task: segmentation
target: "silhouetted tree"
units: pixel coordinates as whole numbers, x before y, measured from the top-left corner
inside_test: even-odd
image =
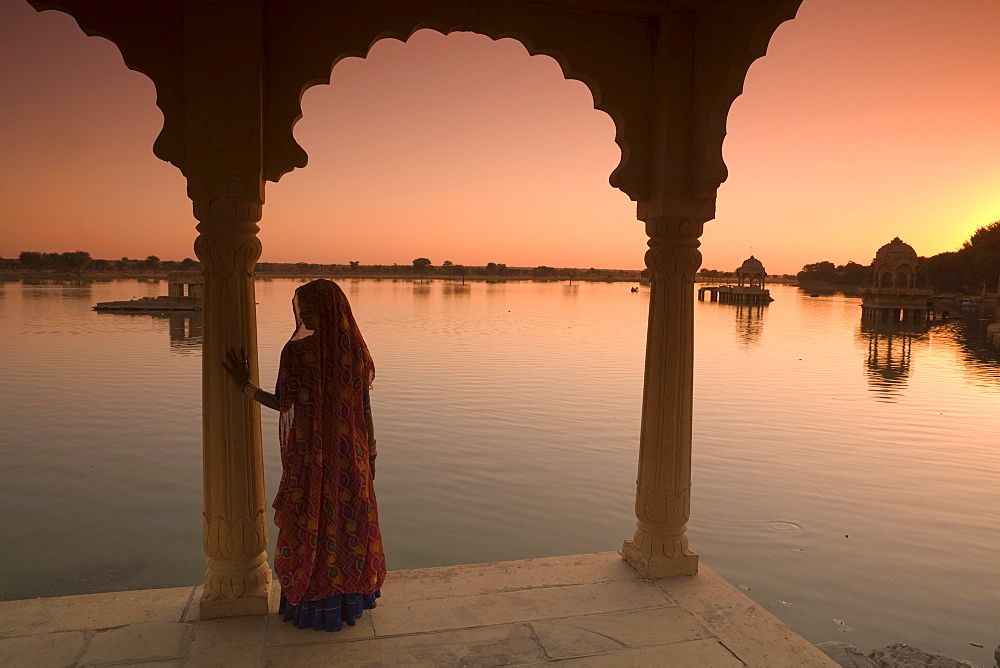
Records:
[[[41,269],[42,267],[42,255],[40,252],[26,251],[22,251],[19,255],[19,261],[23,269],[31,271]]]
[[[532,276],[537,277],[552,277],[557,274],[557,270],[552,267],[541,265],[531,270]]]
[[[1000,271],[1000,221],[996,221],[975,231],[960,249],[921,259],[920,269],[926,285],[938,292],[956,292],[977,293],[984,289],[990,291],[996,290]]]
[[[412,263],[414,268],[418,273],[423,274],[433,265],[430,259],[424,257],[420,257],[413,260]]]
[[[64,268],[71,270],[76,271],[79,276],[91,263],[92,259],[90,253],[85,251],[75,251],[61,254],[61,263]]]

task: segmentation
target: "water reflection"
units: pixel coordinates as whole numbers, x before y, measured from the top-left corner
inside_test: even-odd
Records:
[[[444,296],[457,296],[468,295],[471,293],[470,286],[463,283],[459,284],[449,283],[444,284],[443,291]]]
[[[765,305],[736,305],[736,330],[738,338],[745,347],[750,347],[759,344],[761,335],[763,330],[763,322],[765,310]]]
[[[413,296],[425,299],[429,297],[431,292],[431,282],[415,281],[413,284]]]
[[[136,319],[151,318],[155,321],[161,322],[166,321],[169,344],[172,353],[184,355],[200,354],[203,340],[203,313],[199,311],[143,311],[139,312],[98,312],[102,317],[125,318]]]
[[[970,378],[982,385],[1000,385],[1000,350],[992,345],[986,336],[986,327],[990,320],[974,318],[967,318],[962,320],[953,320],[935,327],[935,335],[942,335],[958,343],[958,349],[963,363],[963,369]]]
[[[925,339],[928,328],[925,323],[863,323],[860,329],[860,336],[867,340],[868,353],[865,364],[869,388],[881,401],[894,402],[902,392],[912,371],[912,344],[915,339]]]
[[[71,300],[91,300],[93,291],[93,280],[72,278],[64,279],[40,278],[25,278],[22,282],[23,286],[33,288],[44,288],[44,296],[52,295],[50,288],[57,287],[59,296]],[[26,294],[34,296],[32,291],[25,291]]]
[[[203,314],[199,311],[193,312],[175,312],[157,315],[156,317],[167,317],[168,323],[170,346],[173,352],[180,354],[196,354],[200,352],[203,338]]]

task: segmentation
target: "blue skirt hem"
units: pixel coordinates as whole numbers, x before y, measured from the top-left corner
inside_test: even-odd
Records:
[[[318,631],[336,632],[341,630],[344,623],[353,627],[357,619],[361,618],[364,610],[376,607],[376,599],[380,597],[380,590],[370,594],[353,593],[336,595],[315,601],[302,601],[296,605],[291,605],[282,593],[280,598],[278,614],[282,616],[284,621],[292,622],[299,629],[311,628]]]

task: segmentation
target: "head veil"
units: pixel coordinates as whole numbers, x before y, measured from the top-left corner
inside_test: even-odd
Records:
[[[286,597],[293,605],[302,600],[315,600],[340,593],[372,593],[380,587],[385,571],[368,455],[368,434],[364,418],[363,397],[375,376],[373,361],[342,289],[330,280],[316,280],[298,287],[292,300],[297,328],[282,350],[278,382],[281,451],[283,475],[273,506],[280,531],[274,565]]]

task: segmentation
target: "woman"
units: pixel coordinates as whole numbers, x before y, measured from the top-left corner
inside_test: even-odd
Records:
[[[293,302],[297,328],[282,350],[275,393],[270,394],[251,384],[247,355],[230,350],[226,368],[245,393],[263,405],[280,411],[279,435],[283,475],[273,505],[279,531],[273,566],[281,585],[280,614],[300,628],[339,631],[343,622],[353,626],[364,610],[375,607],[386,572],[373,485],[376,451],[368,390],[374,378],[374,365],[343,290],[330,280],[316,280],[298,287]]]

